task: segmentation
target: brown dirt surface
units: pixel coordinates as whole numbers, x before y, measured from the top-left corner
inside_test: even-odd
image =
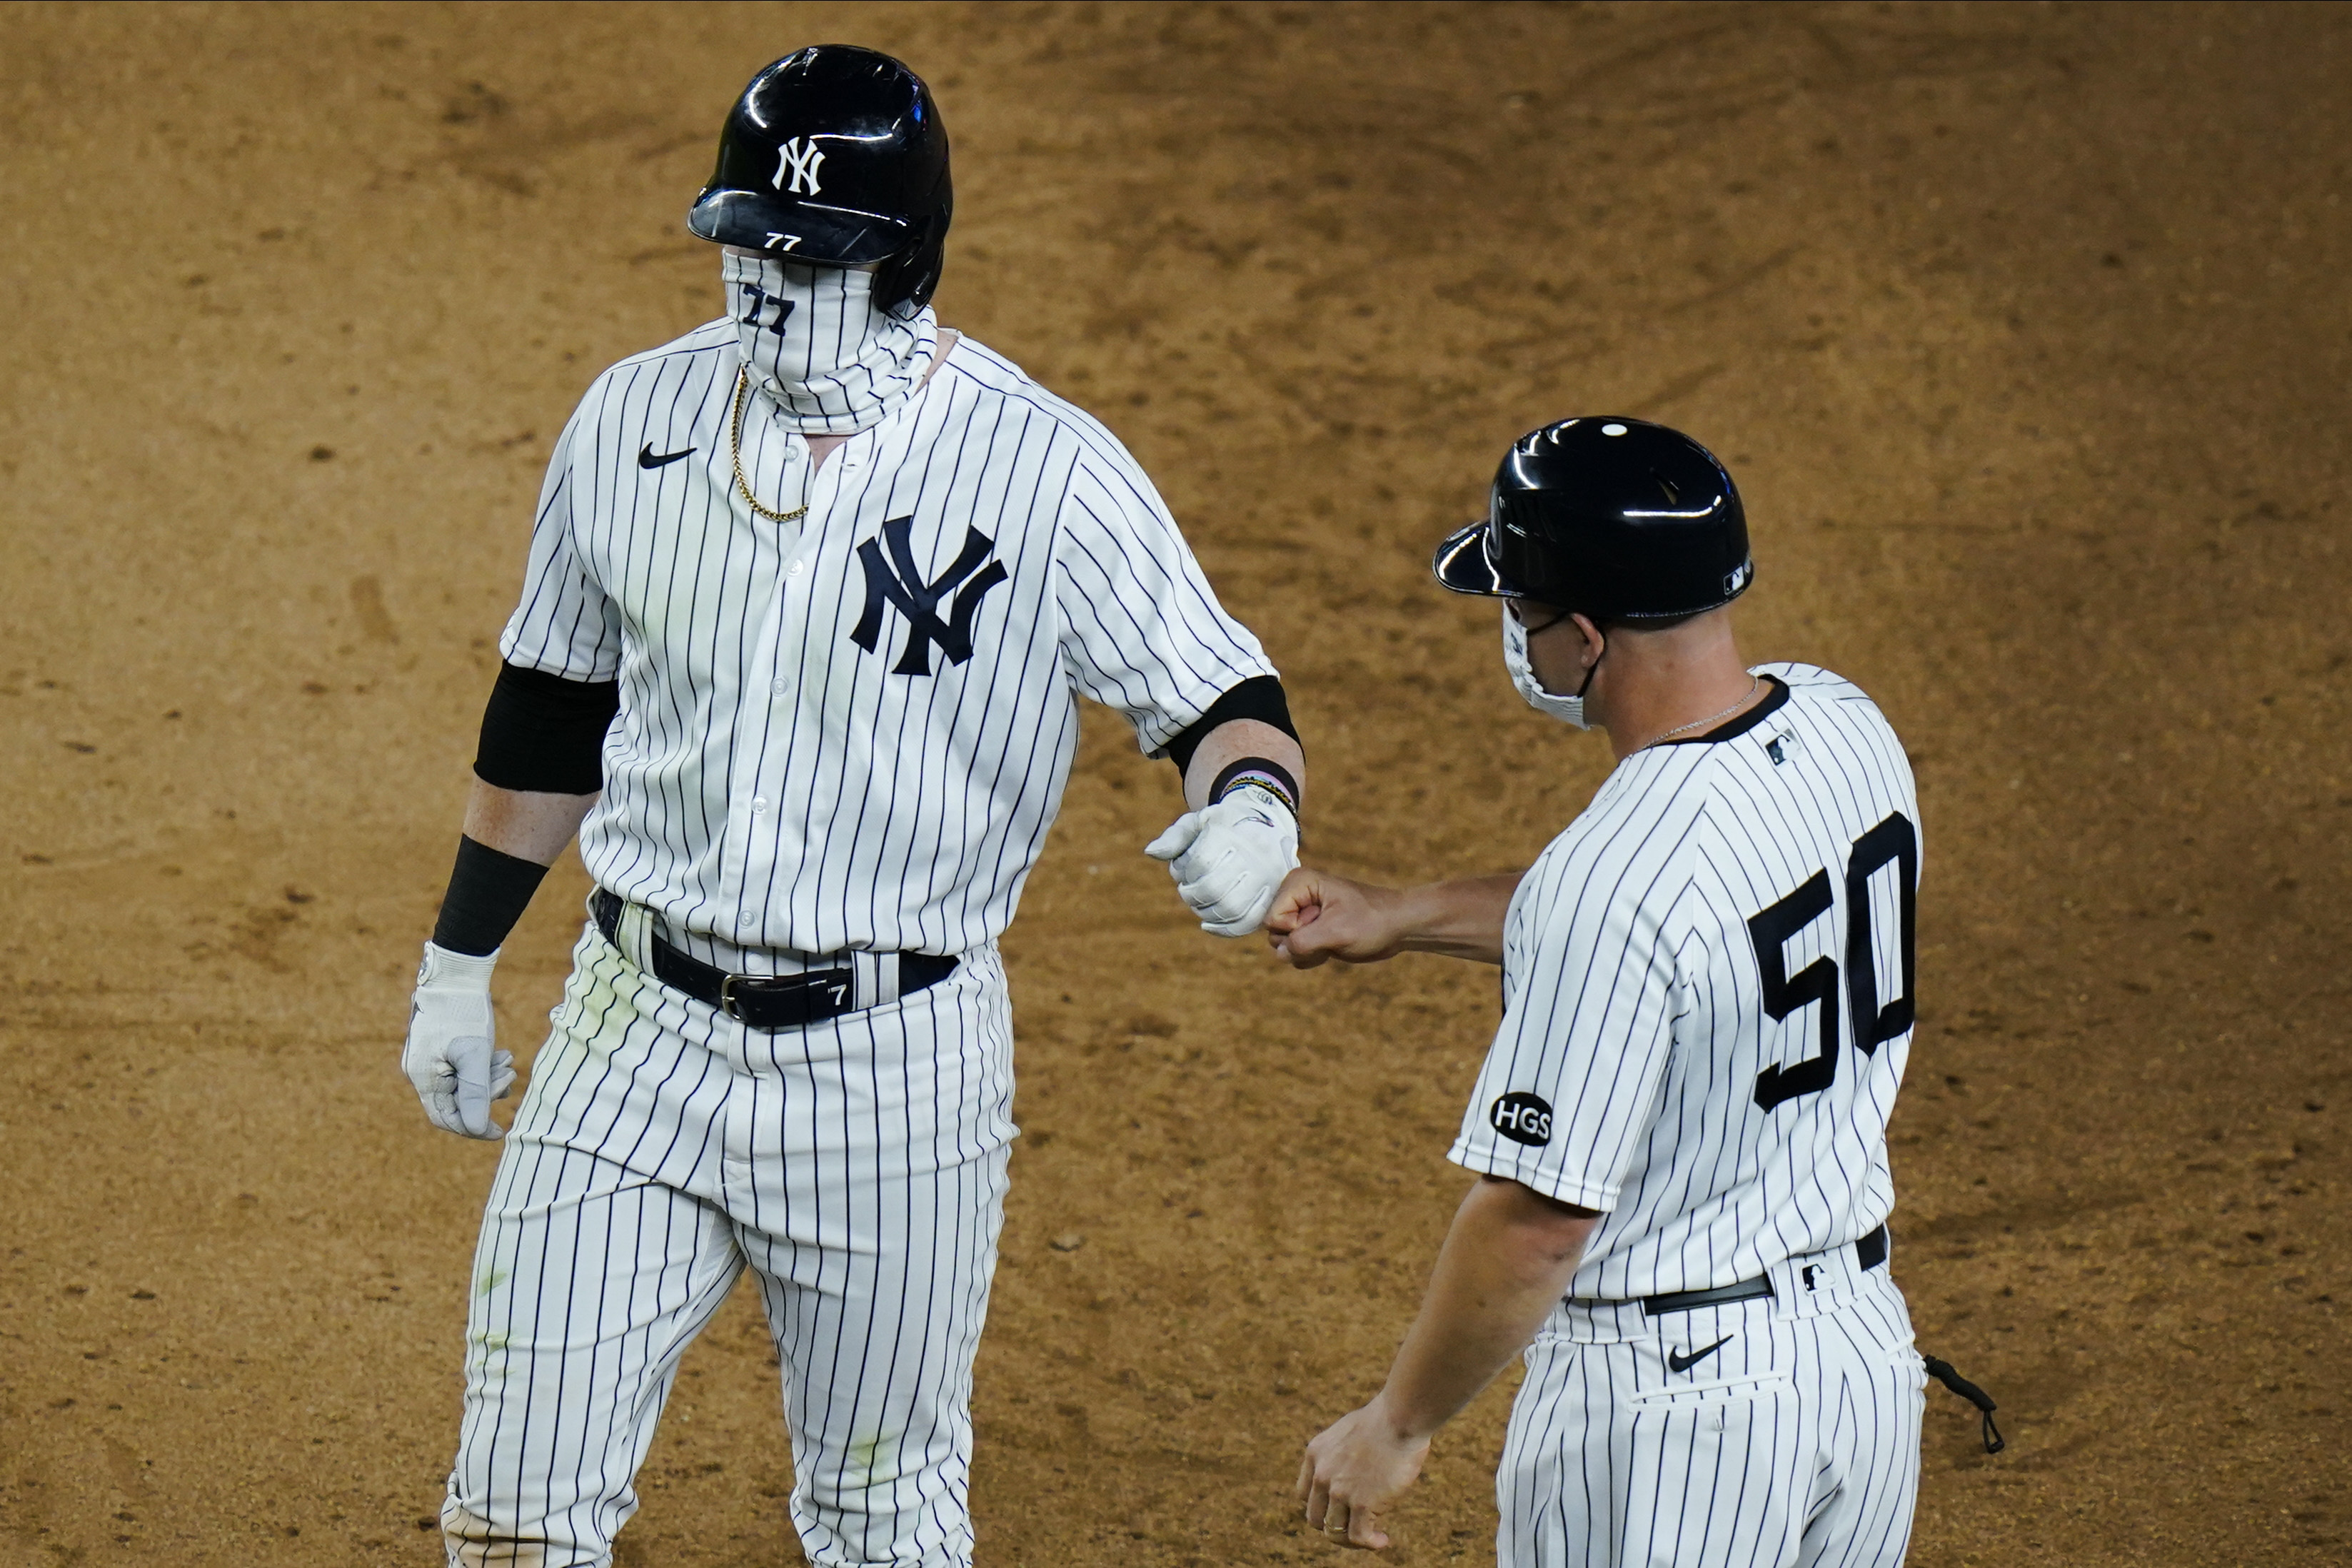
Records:
[[[1822,662],[1874,693],[1916,754],[1927,836],[1919,1031],[1895,1127],[1896,1265],[1924,1341],[1997,1394],[2012,1446],[1988,1460],[1967,1407],[1932,1389],[1916,1563],[2317,1564],[2352,1562],[2347,1459],[2346,826],[2352,821],[2347,514],[2352,10],[2311,6],[12,6],[0,13],[0,207],[4,207],[0,859],[0,1563],[423,1564],[455,1436],[467,1259],[495,1152],[430,1130],[395,1068],[408,983],[447,868],[474,733],[551,441],[594,371],[717,312],[716,258],[680,227],[729,100],[754,67],[800,43],[847,37],[901,54],[934,82],[956,141],[959,205],[940,313],[1108,421],[1159,480],[1223,595],[1283,665],[1313,761],[1309,855],[1387,880],[1523,865],[1604,775],[1605,750],[1527,711],[1499,671],[1491,610],[1437,592],[1424,564],[1519,431],[1575,411],[1664,417],[1723,453],[1748,494],[1761,574],[1740,618],[1748,654]],[[1288,1500],[1301,1441],[1377,1385],[1465,1178],[1442,1158],[1496,1013],[1492,973],[1430,959],[1302,976],[1194,930],[1140,847],[1177,808],[1173,778],[1095,710],[1066,809],[1011,936],[1024,1137],[977,1401],[983,1563],[1189,1564],[1326,1561]],[[684,1567],[795,1562],[772,1371],[746,1292],[691,1353],[618,1561]],[[1403,1564],[1486,1561],[1505,1387],[1451,1428],[1397,1523]],[[506,1040],[527,1057],[557,989],[585,881],[568,860],[511,943],[499,990]]]

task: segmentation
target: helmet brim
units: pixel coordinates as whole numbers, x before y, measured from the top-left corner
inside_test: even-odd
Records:
[[[1456,594],[1500,597],[1522,597],[1521,592],[1506,583],[1490,561],[1486,542],[1490,523],[1483,519],[1453,532],[1440,544],[1433,561],[1433,572],[1441,585]]]
[[[687,221],[689,230],[705,240],[763,251],[779,258],[823,266],[852,266],[882,262],[908,249],[918,237],[911,225],[888,216],[815,203],[783,201],[768,193],[714,185],[704,189],[689,210]]]

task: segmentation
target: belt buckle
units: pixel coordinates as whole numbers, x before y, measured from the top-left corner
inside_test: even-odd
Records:
[[[719,986],[718,1003],[720,1012],[730,1019],[739,1023],[746,1022],[738,1007],[735,988],[738,981],[753,978],[730,973],[722,975]]]
[[[801,977],[740,974],[730,973],[723,975],[719,985],[719,1010],[730,1018],[749,1026],[772,1028],[776,1026],[754,1024],[745,1016],[741,1007],[743,994],[738,987],[749,988],[752,995],[767,994],[780,996],[803,988],[789,984]]]

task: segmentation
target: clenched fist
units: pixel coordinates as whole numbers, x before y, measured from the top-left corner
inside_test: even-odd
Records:
[[[1146,854],[1168,863],[1181,896],[1200,920],[1203,930],[1225,937],[1244,937],[1258,930],[1286,875],[1297,865],[1298,826],[1290,811],[1270,791],[1245,785],[1202,810],[1183,815],[1144,850]]]
[[[1350,963],[1377,962],[1396,955],[1411,932],[1404,898],[1395,889],[1360,883],[1327,872],[1303,868],[1289,872],[1263,920],[1275,952],[1297,968],[1313,968],[1332,958]]]
[[[478,957],[450,952],[427,942],[413,999],[411,1019],[401,1066],[418,1093],[429,1120],[445,1131],[476,1139],[497,1140],[505,1132],[489,1116],[490,1103],[508,1095],[516,1079],[510,1053],[496,1049],[489,982],[497,953]]]

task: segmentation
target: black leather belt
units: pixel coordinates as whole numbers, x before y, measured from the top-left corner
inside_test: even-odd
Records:
[[[686,953],[656,934],[648,936],[653,974],[663,984],[711,1006],[749,1027],[767,1032],[804,1026],[858,1010],[855,969],[846,965],[785,975],[760,976],[731,973]],[[899,996],[910,995],[948,977],[959,965],[956,957],[911,952],[897,953]],[[617,947],[624,900],[600,888],[591,899],[591,910],[600,932]]]
[[[1775,1292],[1768,1276],[1722,1287],[1647,1297],[1641,1300],[1645,1315],[1654,1315],[1772,1296]],[[1884,1266],[1888,1255],[1889,1242],[1886,1228],[1882,1225],[1853,1245],[1858,1265],[1864,1272]]]

